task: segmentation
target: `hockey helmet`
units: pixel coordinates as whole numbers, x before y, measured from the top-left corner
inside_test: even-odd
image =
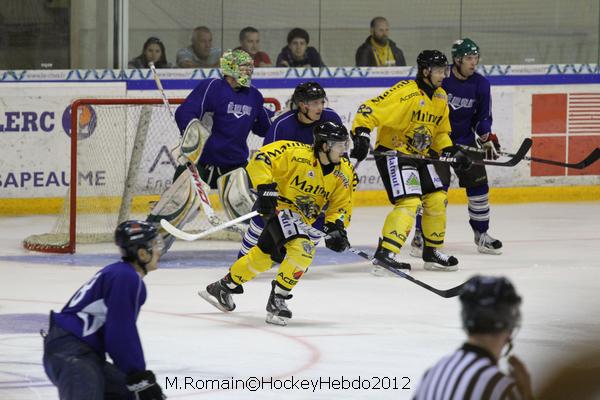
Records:
[[[121,249],[121,253],[124,259],[132,261],[138,259],[137,253],[140,248],[143,248],[152,253],[152,241],[158,237],[158,230],[153,224],[145,221],[133,220],[128,220],[119,224],[115,231],[115,244]]]
[[[315,154],[322,150],[322,145],[327,142],[329,149],[333,148],[337,144],[341,144],[343,147],[342,153],[348,152],[349,142],[349,134],[344,125],[330,121],[317,124],[313,129],[314,144]],[[332,162],[328,150],[327,155],[328,159]]]
[[[252,57],[246,52],[240,49],[236,49],[232,50],[227,50],[220,59],[220,63],[221,71],[224,76],[230,76],[236,80],[241,86],[250,87],[251,83],[251,78],[254,66]],[[240,70],[243,65],[249,68],[250,72]]]
[[[419,72],[425,69],[435,67],[447,67],[448,61],[446,57],[443,53],[438,50],[424,50],[417,56],[417,64]]]
[[[463,327],[469,334],[488,333],[498,333],[504,331],[511,331],[520,324],[520,305],[522,300],[511,283],[507,278],[476,275],[468,280],[459,297],[462,305],[462,317]]]
[[[480,50],[477,44],[472,40],[468,38],[464,38],[458,40],[453,43],[451,53],[453,58],[461,58],[468,55],[480,55]]]
[[[292,105],[298,108],[298,103],[301,102],[306,103],[315,100],[322,99],[326,97],[325,91],[319,83],[311,81],[307,82],[303,82],[296,87],[292,96]]]

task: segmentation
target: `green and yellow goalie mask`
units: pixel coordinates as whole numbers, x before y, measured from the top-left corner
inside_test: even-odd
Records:
[[[221,71],[224,76],[229,76],[235,79],[238,84],[244,87],[250,87],[251,83],[251,78],[253,71],[253,58],[243,50],[237,49],[235,50],[229,50],[224,53],[220,60],[220,65]]]

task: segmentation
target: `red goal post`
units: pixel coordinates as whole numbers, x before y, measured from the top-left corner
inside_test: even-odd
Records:
[[[169,151],[178,145],[180,134],[161,98],[89,98],[74,100],[71,105],[70,176],[70,186],[64,200],[62,209],[51,232],[38,235],[32,235],[24,239],[23,246],[29,250],[53,253],[75,253],[77,243],[112,242],[114,230],[120,222],[133,218],[145,219],[152,205],[171,182],[176,162]],[[251,151],[262,146],[262,138],[250,133],[247,141]],[[282,106],[276,98],[265,98],[265,107],[278,112]],[[186,99],[174,98],[169,100],[173,112]],[[204,230],[211,226],[199,216],[199,225],[191,229]],[[230,235],[219,239],[238,239]]]

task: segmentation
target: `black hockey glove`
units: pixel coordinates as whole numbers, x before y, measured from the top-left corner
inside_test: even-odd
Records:
[[[273,216],[276,212],[277,202],[278,196],[277,187],[276,183],[272,183],[268,184],[262,184],[257,186],[257,193],[258,197],[256,202],[257,208],[258,213],[265,217],[269,217]]]
[[[352,136],[353,142],[353,148],[350,153],[350,157],[355,158],[359,162],[363,161],[367,156],[369,152],[370,148],[370,129],[363,127],[357,127],[354,132]]]
[[[443,149],[440,158],[454,158],[457,160],[451,164],[455,171],[465,171],[469,169],[472,165],[472,161],[470,157],[462,151],[459,147],[455,146],[451,146]]]
[[[347,249],[350,245],[344,225],[340,219],[334,222],[326,222],[323,229],[326,234],[328,235],[325,239],[325,244],[327,248],[336,252],[342,252]]]
[[[155,376],[151,370],[147,370],[145,371],[141,371],[127,376],[126,381],[126,385],[129,391],[133,393],[136,400],[162,400],[167,398],[162,392],[162,389],[156,382]]]

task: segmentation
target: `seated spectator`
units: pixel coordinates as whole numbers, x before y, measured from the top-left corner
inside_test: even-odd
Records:
[[[370,35],[361,46],[357,49],[355,57],[356,62],[356,66],[405,66],[406,62],[402,51],[397,47],[396,43],[388,38],[389,32],[389,24],[386,18],[382,17],[376,17],[371,20],[370,27]]]
[[[156,68],[172,68],[171,64],[167,62],[165,47],[161,40],[155,37],[149,37],[144,44],[142,53],[138,56],[130,60],[128,64],[128,68],[137,68],[135,69],[149,68],[148,62],[153,62]]]
[[[272,66],[271,60],[268,55],[264,52],[259,50],[259,46],[260,40],[259,32],[256,28],[248,26],[242,29],[239,34],[239,38],[240,46],[236,49],[241,49],[247,52],[252,58],[254,63],[254,67],[268,67]]]
[[[218,67],[221,54],[221,49],[212,47],[212,34],[209,28],[205,26],[198,26],[193,31],[190,47],[179,49],[176,56],[176,63],[178,67],[185,68],[213,68]]]
[[[301,28],[294,28],[288,33],[287,40],[287,45],[282,50],[277,59],[276,64],[277,67],[323,67],[325,66],[318,51],[313,46],[308,46],[309,42],[309,35],[307,31]]]

